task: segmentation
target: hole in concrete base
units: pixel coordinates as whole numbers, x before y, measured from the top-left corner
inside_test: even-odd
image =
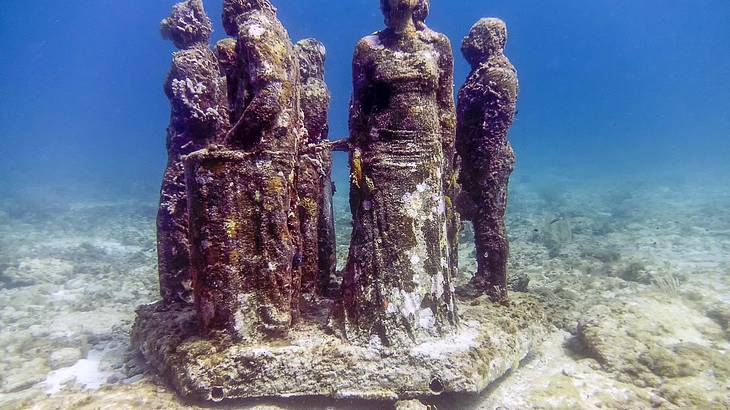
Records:
[[[210,395],[212,401],[218,402],[222,401],[225,397],[225,393],[222,387],[213,387],[211,390]]]
[[[435,394],[439,394],[443,393],[444,389],[444,386],[440,379],[436,378],[434,378],[431,382],[429,386],[431,391]]]

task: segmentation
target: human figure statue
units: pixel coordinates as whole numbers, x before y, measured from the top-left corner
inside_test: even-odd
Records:
[[[223,22],[227,33],[237,37],[238,71],[240,75],[234,110],[231,121],[233,127],[227,136],[226,145],[250,152],[261,151],[282,151],[296,152],[303,129],[303,116],[300,105],[300,88],[299,67],[293,45],[286,30],[276,15],[276,9],[269,0],[224,0]]]
[[[164,38],[171,40],[180,51],[173,54],[172,63],[164,88],[171,105],[171,119],[167,134],[168,161],[161,188],[160,203],[157,219],[157,239],[158,261],[161,294],[165,302],[192,302],[192,287],[187,197],[186,196],[182,157],[221,139],[230,127],[226,99],[226,84],[219,74],[219,66],[215,55],[209,48],[208,43],[212,28],[211,23],[204,10],[202,0],[187,0],[173,6],[172,15],[161,21],[161,32]]]
[[[387,28],[362,39],[356,47],[353,64],[354,87],[350,115],[351,208],[353,216],[353,232],[348,263],[343,279],[342,298],[333,315],[333,322],[348,340],[357,343],[371,343],[374,337],[387,346],[407,346],[429,337],[441,336],[454,329],[458,322],[454,296],[444,173],[448,165],[443,149],[455,140],[455,117],[453,97],[453,59],[449,41],[445,36],[430,30],[418,30],[413,14],[419,0],[381,0]]]
[[[224,330],[241,340],[256,340],[285,337],[299,312],[300,269],[301,260],[296,185],[300,141],[306,135],[300,103],[300,82],[298,61],[288,33],[276,16],[276,8],[267,0],[225,0],[223,22],[228,35],[235,36],[236,49],[228,39],[218,43],[218,53],[226,75],[237,86],[229,103],[232,126],[221,146],[214,146],[187,156],[186,163],[188,193],[191,204],[191,226],[195,275],[194,291],[196,306],[203,328],[210,331]]]
[[[507,203],[508,180],[515,163],[515,156],[508,138],[508,132],[514,119],[519,88],[516,70],[504,54],[507,32],[505,22],[495,18],[482,19],[474,25],[462,44],[462,52],[473,68],[459,94],[458,112],[457,150],[462,160],[460,179],[463,189],[462,216],[473,221],[478,268],[473,284],[497,301],[507,302],[507,267],[509,248],[504,219]]]
[[[299,218],[302,236],[302,294],[309,297],[325,295],[331,289],[336,273],[336,258],[334,220],[332,201],[332,154],[327,141],[329,126],[327,117],[330,100],[330,95],[324,77],[324,69],[326,50],[322,43],[314,39],[304,39],[295,44],[295,51],[298,55],[302,88],[301,97],[307,138],[302,140],[297,181],[299,200]]]

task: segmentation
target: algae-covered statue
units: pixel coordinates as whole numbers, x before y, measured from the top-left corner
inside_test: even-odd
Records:
[[[187,200],[182,157],[221,139],[229,128],[225,81],[220,77],[218,61],[207,44],[212,30],[211,22],[205,13],[201,0],[189,0],[175,5],[171,16],[161,22],[162,36],[172,41],[181,50],[173,54],[172,66],[165,85],[165,93],[170,101],[172,109],[170,123],[167,133],[168,162],[163,181],[157,223],[157,243],[161,296],[168,302],[179,301],[192,302],[192,283]]]
[[[299,68],[293,46],[286,31],[276,16],[275,8],[267,1],[226,0],[224,7],[224,21],[227,32],[236,36],[235,65],[228,68],[227,77],[234,77],[237,84],[235,95],[231,100],[233,126],[226,136],[222,146],[213,146],[189,155],[186,161],[188,192],[191,203],[190,213],[194,274],[194,294],[199,317],[206,330],[225,330],[242,340],[285,336],[298,313],[300,274],[299,226],[297,216],[296,171],[300,139],[304,132],[300,102]],[[230,55],[225,50],[219,42],[219,55]]]
[[[327,141],[329,126],[327,117],[330,100],[330,95],[324,77],[326,50],[322,43],[314,39],[304,39],[295,44],[295,49],[299,62],[301,81],[301,104],[307,136],[301,140],[297,187],[299,198],[299,217],[302,238],[301,289],[302,295],[308,298],[325,295],[331,291],[336,275],[336,253],[334,220],[332,198],[332,153]]]
[[[192,284],[162,270],[170,253],[160,253],[161,279],[165,300],[139,307],[131,334],[132,344],[167,383],[186,399],[213,401],[242,398],[323,397],[391,401],[451,393],[480,393],[526,357],[545,333],[547,323],[539,305],[528,295],[514,294],[510,304],[492,303],[484,293],[455,295],[456,252],[459,218],[452,205],[458,193],[452,49],[447,38],[426,26],[429,0],[381,0],[387,28],[359,41],[353,61],[354,90],[350,112],[350,139],[327,142],[329,94],[324,79],[325,46],[312,38],[293,45],[270,0],[223,0],[223,26],[230,37],[217,42],[215,55],[206,45],[211,29],[199,0],[189,0],[177,5],[162,31],[184,50],[176,54],[167,89],[174,109],[170,129],[172,172],[163,187],[162,209],[176,211],[173,218],[161,211],[160,238],[180,239]],[[350,251],[340,286],[336,285],[330,151],[346,148],[350,151],[353,228]],[[479,94],[485,77],[472,77],[462,93],[460,137],[478,144],[499,139],[474,126],[469,113],[483,113],[489,98]],[[467,157],[466,178],[479,177],[484,157]],[[189,304],[185,293],[167,292],[171,285],[193,291],[194,304]],[[503,117],[486,117],[488,131]],[[171,239],[161,248],[175,251]],[[469,188],[495,188],[474,184]]]
[[[350,111],[351,177],[351,208],[353,216],[353,236],[342,291],[342,329],[348,340],[368,342],[375,335],[386,345],[410,345],[426,336],[439,336],[453,330],[457,324],[452,278],[452,257],[448,230],[449,222],[444,177],[450,163],[445,157],[444,146],[454,142],[453,63],[449,39],[431,30],[418,30],[413,16],[418,0],[382,0],[381,5],[387,28],[358,42],[353,61],[354,92]]]
[[[495,17],[478,21],[463,41],[462,52],[472,67],[472,71],[459,93],[457,145],[462,161],[460,179],[463,189],[462,216],[473,221],[474,227],[478,268],[474,281],[475,285],[496,300],[507,301],[507,262],[509,254],[509,247],[504,220],[506,209],[509,177],[514,168],[515,156],[508,138],[508,131],[512,124],[515,115],[518,92],[518,82],[516,70],[504,54],[507,32],[505,23]]]

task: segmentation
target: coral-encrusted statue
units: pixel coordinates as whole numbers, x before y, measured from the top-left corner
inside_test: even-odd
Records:
[[[302,236],[302,294],[309,297],[328,293],[334,280],[336,268],[336,256],[331,174],[332,168],[332,154],[327,140],[329,127],[327,118],[330,95],[324,79],[324,67],[326,52],[324,45],[315,39],[306,39],[298,42],[295,47],[299,62],[302,87],[301,104],[304,116],[304,123],[309,137],[302,140],[298,173],[299,217]]]
[[[463,188],[463,217],[473,220],[475,236],[478,270],[474,279],[475,285],[496,300],[504,303],[507,299],[507,267],[509,247],[504,220],[507,203],[508,180],[515,163],[515,156],[508,139],[508,132],[514,118],[518,93],[518,82],[516,70],[504,54],[507,32],[505,23],[497,18],[481,19],[474,25],[462,45],[463,54],[472,66],[472,71],[459,93],[457,145],[462,161],[460,180]]]
[[[449,219],[444,178],[450,163],[444,156],[444,147],[454,142],[453,64],[450,43],[446,37],[430,30],[418,30],[413,15],[418,0],[381,0],[387,28],[361,40],[356,48],[353,64],[354,93],[350,112],[351,176],[351,207],[353,215],[353,236],[344,280],[342,302],[334,317],[341,315],[340,328],[349,341],[368,343],[375,337],[388,346],[411,345],[425,337],[442,335],[454,329],[457,319],[452,280],[453,265],[448,231]]]
[[[173,54],[172,67],[165,85],[165,92],[170,101],[172,109],[170,124],[167,133],[168,162],[161,189],[161,196],[157,224],[157,245],[161,295],[166,302],[192,301],[190,246],[188,238],[188,211],[182,157],[222,138],[229,128],[225,80],[221,79],[217,58],[207,46],[212,29],[211,23],[205,13],[201,0],[188,0],[174,6],[172,15],[161,22],[162,36],[171,40],[180,51]]]
[[[237,399],[318,397],[373,400],[373,406],[402,399],[453,393],[478,394],[520,364],[549,332],[549,323],[536,300],[528,294],[513,294],[508,305],[490,304],[484,292],[466,292],[457,300],[454,285],[459,217],[453,209],[457,194],[456,117],[453,94],[453,57],[449,39],[427,27],[429,0],[380,0],[387,28],[359,41],[353,61],[354,93],[350,110],[350,139],[327,142],[327,108],[329,97],[323,76],[324,46],[311,39],[293,45],[269,0],[224,0],[223,25],[231,37],[218,42],[214,56],[204,43],[211,30],[199,0],[178,5],[162,29],[185,50],[177,54],[167,89],[174,107],[170,136],[173,173],[163,191],[163,209],[183,210],[188,199],[189,226],[181,214],[174,215],[182,225],[160,225],[161,238],[181,238],[184,251],[190,248],[194,305],[172,298],[139,307],[131,335],[133,348],[186,400],[218,402]],[[501,53],[505,29],[490,20],[477,25],[463,47],[475,70],[461,93],[460,153],[465,157],[466,197],[485,209],[473,218],[486,236],[502,226],[507,179],[513,159],[505,136],[514,112],[517,87],[515,72]],[[330,167],[332,150],[350,150],[353,231],[349,256],[339,291],[330,293],[335,266]],[[481,270],[477,282],[493,296],[504,297],[503,282],[488,270]],[[162,277],[163,289],[181,285],[176,276]],[[186,192],[182,191],[179,170],[180,155],[184,163]]]
[[[299,225],[297,215],[296,172],[300,139],[305,135],[300,104],[299,67],[293,46],[272,5],[266,0],[227,0],[224,5],[224,23],[228,34],[236,35],[237,49],[231,50],[229,41],[219,44],[218,51],[222,61],[230,61],[231,55],[235,55],[235,67],[227,67],[226,74],[238,84],[231,102],[233,127],[226,137],[223,147],[213,147],[193,153],[185,160],[190,204],[195,300],[199,318],[206,330],[226,330],[242,340],[285,336],[298,312],[300,277]]]

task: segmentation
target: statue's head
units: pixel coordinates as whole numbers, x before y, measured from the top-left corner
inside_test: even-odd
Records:
[[[238,36],[238,26],[237,21],[238,17],[246,13],[258,10],[273,14],[275,14],[277,10],[275,6],[268,0],[224,0],[222,20],[223,26],[227,34],[231,36]]]
[[[162,20],[160,24],[160,28],[163,38],[171,40],[178,49],[186,49],[198,43],[208,43],[212,32],[212,25],[211,21],[206,14],[203,5],[202,0],[186,0],[173,6],[172,15]]]
[[[414,13],[417,7],[422,0],[381,0],[381,9],[385,18],[385,23],[388,28],[395,29],[397,30],[407,25],[408,21],[414,18]]]
[[[507,38],[507,28],[505,22],[497,18],[483,18],[476,23],[471,29],[469,33],[462,43],[462,52],[467,60],[472,66],[476,66],[488,59],[490,56],[503,52]]]
[[[324,65],[326,57],[326,50],[324,45],[319,41],[315,39],[305,39],[300,41],[295,45],[295,49],[299,58],[300,68],[302,79],[315,78],[324,79]]]
[[[415,22],[417,27],[420,29],[425,26],[425,22],[430,12],[430,0],[418,0],[418,3],[416,7],[413,12],[413,18]]]

